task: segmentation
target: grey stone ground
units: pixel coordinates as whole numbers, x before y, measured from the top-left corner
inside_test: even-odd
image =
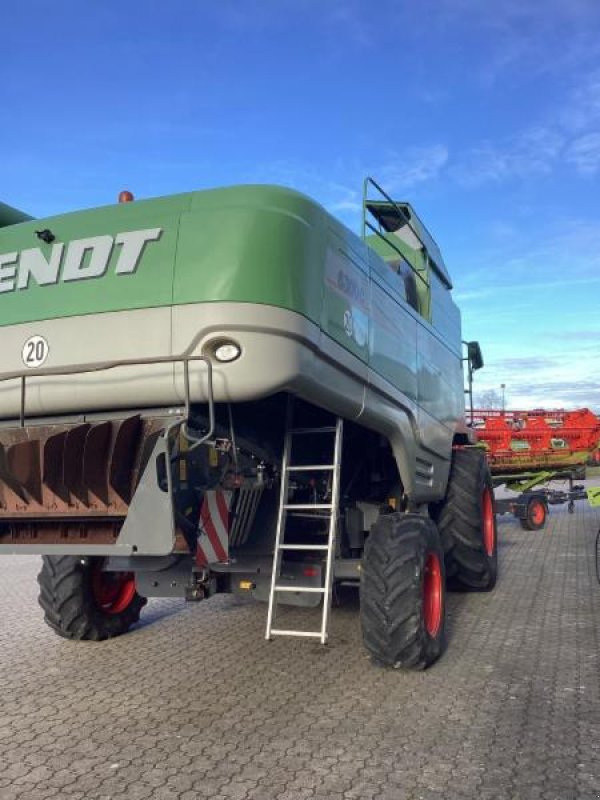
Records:
[[[361,647],[356,604],[334,610],[331,646],[290,639],[264,643],[265,606],[225,596],[194,606],[175,601],[154,601],[146,609],[143,625],[125,637],[101,644],[65,642],[44,626],[36,600],[37,558],[24,557],[0,558],[0,800],[146,798],[150,800],[354,798],[360,799],[551,798],[558,800],[589,800],[600,797],[600,590],[594,575],[593,546],[600,515],[580,502],[574,515],[555,507],[546,532],[528,533],[507,517],[500,521],[501,578],[495,593],[450,596],[449,651],[435,667],[420,675],[372,668]]]

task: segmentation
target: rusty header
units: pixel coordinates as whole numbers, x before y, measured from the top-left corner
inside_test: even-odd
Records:
[[[0,433],[0,520],[51,518],[125,517],[135,489],[156,440],[164,431],[164,419],[143,420],[138,414],[121,420],[111,420],[92,424],[86,423],[6,429]]]

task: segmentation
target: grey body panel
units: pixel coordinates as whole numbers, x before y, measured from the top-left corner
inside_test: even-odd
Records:
[[[169,558],[145,558],[141,557],[125,558],[111,557],[106,564],[107,571],[135,571],[138,592],[145,597],[176,597],[185,598],[194,578],[195,566],[190,556],[173,556]],[[228,574],[232,577],[231,592],[237,594],[248,595],[262,602],[267,602],[268,598],[272,560],[272,556],[256,557],[243,556],[227,564],[216,564],[211,567],[213,574]],[[303,576],[303,568],[308,564],[315,566],[312,562],[286,563],[281,584],[291,586],[297,583],[307,586],[321,587],[323,581],[322,570],[313,576]],[[356,582],[360,579],[360,559],[337,559],[334,563],[334,579]],[[315,608],[320,602],[320,598],[311,592],[285,593],[280,602],[284,604]],[[254,588],[242,589],[240,585],[244,581],[252,583]]]
[[[192,559],[188,556],[175,559],[164,568],[153,570],[140,569],[137,562],[142,559],[131,559],[127,569],[135,570],[136,586],[138,593],[145,597],[185,597],[193,579]],[[123,569],[123,565],[116,564],[112,558],[108,566],[116,570]]]
[[[163,489],[159,483],[159,465],[162,460],[165,466],[164,472],[170,484],[170,471],[168,467],[170,457],[168,431],[158,438],[151,456],[134,495],[126,518],[120,531],[117,543],[122,546],[131,546],[133,552],[149,556],[163,556],[172,553],[175,540],[174,510],[172,504],[172,493],[170,485]]]
[[[188,555],[168,561],[164,559],[125,559],[111,558],[106,568],[114,570],[134,570],[136,575],[136,584],[138,592],[145,597],[187,597],[189,589],[193,582],[195,570],[192,560]],[[268,599],[272,561],[272,555],[264,557],[243,557],[227,563],[219,563],[211,565],[213,575],[231,575],[231,593],[249,596],[264,603]],[[281,580],[281,585],[292,586],[297,585],[319,587],[323,586],[323,577],[320,565],[310,564],[318,567],[316,575],[308,577],[302,574],[307,562],[295,562],[285,564]],[[316,607],[321,601],[320,595],[299,591],[286,593],[282,600],[282,604],[306,607]],[[252,588],[244,590],[241,586],[243,582],[250,583]],[[138,568],[138,561],[143,563],[142,569]],[[153,570],[152,561],[158,562]]]
[[[420,503],[442,498],[449,469],[452,441],[457,419],[439,420],[328,335],[302,315],[276,307],[242,303],[203,303],[140,311],[119,312],[11,326],[3,331],[4,352],[3,367],[7,373],[21,369],[20,354],[24,340],[35,332],[45,336],[51,348],[46,367],[72,367],[79,352],[72,340],[75,325],[80,343],[88,343],[84,362],[175,355],[203,355],[215,340],[231,337],[243,348],[241,358],[229,364],[214,364],[214,397],[216,402],[235,402],[257,400],[283,390],[291,392],[342,417],[359,422],[390,439],[406,492]],[[184,400],[183,370],[180,366],[164,365],[120,367],[105,373],[89,373],[78,376],[31,378],[27,386],[27,413],[31,416],[155,405],[178,405]],[[0,382],[0,417],[16,417],[20,406],[19,381]],[[206,368],[200,362],[190,370],[190,386],[193,402],[201,403],[207,400]],[[166,329],[165,314],[172,315],[172,339],[155,333]]]
[[[240,556],[227,564],[220,564],[210,565],[213,573],[228,574],[232,576],[231,592],[235,594],[249,595],[262,602],[268,602],[273,558],[271,554],[267,557]],[[278,582],[280,586],[291,586],[300,585],[306,587],[322,587],[324,578],[322,565],[313,561],[303,561],[291,562],[284,562]],[[320,594],[299,591],[282,593],[282,597],[278,600],[279,604],[306,607],[317,607],[322,601]],[[316,575],[306,576],[302,572],[308,564],[316,570]],[[242,589],[240,585],[243,580],[253,583],[253,589]]]

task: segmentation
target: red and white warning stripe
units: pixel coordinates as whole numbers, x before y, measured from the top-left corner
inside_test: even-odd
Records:
[[[233,492],[229,491],[212,490],[205,493],[200,512],[199,523],[199,535],[196,556],[196,561],[199,566],[205,566],[211,563],[228,561],[229,529],[229,518]]]

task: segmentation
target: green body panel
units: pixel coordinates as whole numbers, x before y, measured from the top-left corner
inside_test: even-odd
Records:
[[[427,260],[422,250],[415,250],[397,237],[383,232],[381,236],[373,235],[366,238],[368,245],[380,258],[371,260],[381,263],[380,259],[384,261],[393,263],[398,261],[400,252],[412,268],[416,277],[416,289],[419,300],[419,308],[424,318],[431,322],[431,305],[430,284],[431,276],[427,266]],[[393,274],[390,269],[386,268],[388,275]]]
[[[367,236],[365,240],[368,245],[372,249],[386,261],[398,259],[398,252],[399,250],[409,263],[417,270],[421,271],[425,268],[424,257],[422,252],[414,250],[401,240],[389,233],[382,232],[381,236],[373,235]],[[390,241],[389,246],[386,242],[385,239]]]
[[[370,295],[369,266],[367,249],[363,242],[339,225],[332,223],[328,231],[328,244],[324,262],[324,274],[321,280],[323,295],[320,323],[323,330],[366,364],[369,360],[369,337],[371,321],[370,310]]]
[[[270,305],[297,312],[319,326],[324,332],[437,419],[453,425],[462,415],[464,404],[461,361],[460,317],[448,290],[440,285],[433,294],[432,279],[422,253],[394,240],[425,281],[419,286],[421,314],[407,304],[404,284],[386,262],[399,255],[376,237],[365,243],[312,200],[292,190],[271,186],[239,186],[118,205],[0,228],[0,326],[97,313],[226,301]],[[38,247],[49,259],[52,246],[89,238],[160,227],[160,236],[144,246],[136,270],[124,275],[115,272],[122,250],[116,238],[105,273],[98,277],[64,283],[64,258],[57,283],[39,286],[32,278],[27,288],[2,291],[1,261],[8,254]],[[54,245],[42,243],[34,232],[47,227],[57,239]]]
[[[325,212],[317,204],[300,194],[276,187],[239,187],[234,189],[216,190],[193,194],[190,210],[181,217],[173,300],[174,304],[217,301],[250,302],[273,305],[296,311],[318,323],[322,291],[321,269],[326,243]]]
[[[12,225],[27,221],[33,218],[19,210],[0,202],[0,228],[5,226]]]
[[[113,267],[119,253],[119,246],[114,246],[106,274],[99,278],[39,286],[31,279],[27,289],[0,292],[0,325],[6,325],[86,314],[168,305],[172,303],[172,288],[179,216],[189,205],[190,195],[180,195],[170,198],[107,207],[28,222],[0,229],[0,255],[37,247],[48,257],[52,246],[39,240],[34,231],[47,227],[56,237],[56,242],[65,242],[100,235],[119,233],[138,229],[159,227],[163,229],[160,239],[144,249],[139,268],[132,275],[115,275]]]

